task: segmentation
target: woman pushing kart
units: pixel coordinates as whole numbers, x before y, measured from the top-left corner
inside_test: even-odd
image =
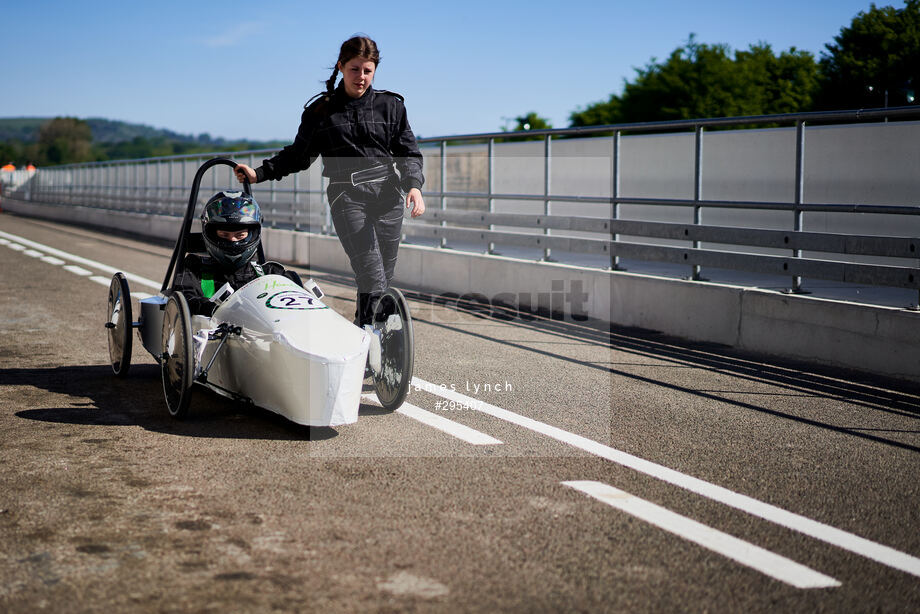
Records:
[[[279,179],[309,167],[318,155],[323,155],[323,175],[330,179],[327,195],[335,228],[355,274],[358,296],[354,323],[360,326],[371,323],[376,301],[389,286],[394,274],[403,218],[403,202],[414,218],[424,213],[425,205],[420,189],[424,182],[421,154],[408,121],[402,97],[395,93],[372,89],[372,83],[380,57],[375,41],[356,35],[342,44],[336,65],[323,93],[306,104],[295,140],[255,170],[241,163],[234,168],[238,180],[253,183]],[[344,77],[336,88],[336,77],[340,71]]]

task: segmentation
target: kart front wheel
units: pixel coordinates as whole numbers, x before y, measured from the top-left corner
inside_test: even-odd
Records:
[[[411,316],[406,299],[398,289],[390,287],[382,294],[375,307],[372,326],[378,331],[380,340],[380,370],[372,373],[374,387],[379,401],[386,410],[396,410],[402,405],[409,390],[414,368],[414,335]]]
[[[130,367],[132,351],[133,314],[129,288],[126,276],[121,272],[116,272],[111,281],[108,294],[107,320],[106,325],[110,363],[115,375],[119,377],[125,377]]]
[[[191,318],[186,299],[182,293],[174,291],[170,294],[164,310],[161,341],[162,353],[160,357],[160,363],[164,394],[168,410],[171,416],[178,419],[184,418],[187,414],[191,397],[194,371],[191,330]]]

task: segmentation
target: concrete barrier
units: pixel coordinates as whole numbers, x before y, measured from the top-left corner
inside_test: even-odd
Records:
[[[572,322],[589,317],[619,325],[650,329],[691,340],[717,343],[765,354],[856,370],[920,383],[920,312],[784,294],[767,290],[666,278],[410,245],[401,246],[395,282],[398,286],[464,299],[488,308],[502,304],[518,308],[523,318],[541,309]],[[126,231],[142,236],[173,240],[178,232],[180,219],[75,206],[62,206],[3,199],[3,209],[18,214]],[[336,237],[269,228],[264,230],[267,258],[351,276],[349,261]]]
[[[816,360],[824,364],[872,372],[900,379],[920,381],[920,312],[908,310],[833,301],[800,296],[793,296],[746,288],[742,294],[742,306],[737,346],[760,352],[804,360]]]

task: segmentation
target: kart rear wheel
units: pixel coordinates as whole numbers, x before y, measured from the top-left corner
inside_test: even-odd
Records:
[[[119,377],[125,377],[130,367],[132,352],[133,313],[128,282],[123,272],[117,272],[113,277],[110,284],[108,295],[108,307],[107,312],[108,318],[106,325],[110,361],[114,374]]]
[[[402,405],[409,390],[414,369],[414,332],[408,304],[402,293],[397,288],[389,288],[380,297],[374,310],[373,322],[372,326],[380,332],[381,356],[381,370],[372,374],[374,387],[379,401],[386,410],[396,410]]]
[[[186,299],[181,292],[171,292],[164,310],[161,340],[162,353],[160,357],[160,363],[164,394],[168,410],[171,416],[178,419],[184,418],[187,414],[191,397],[194,371],[192,347],[191,318]]]

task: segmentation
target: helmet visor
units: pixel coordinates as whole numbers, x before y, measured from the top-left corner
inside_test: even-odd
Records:
[[[238,224],[253,223],[257,223],[261,221],[261,216],[259,208],[250,198],[224,198],[210,204],[206,213],[207,217],[211,218],[211,221],[225,221]]]

